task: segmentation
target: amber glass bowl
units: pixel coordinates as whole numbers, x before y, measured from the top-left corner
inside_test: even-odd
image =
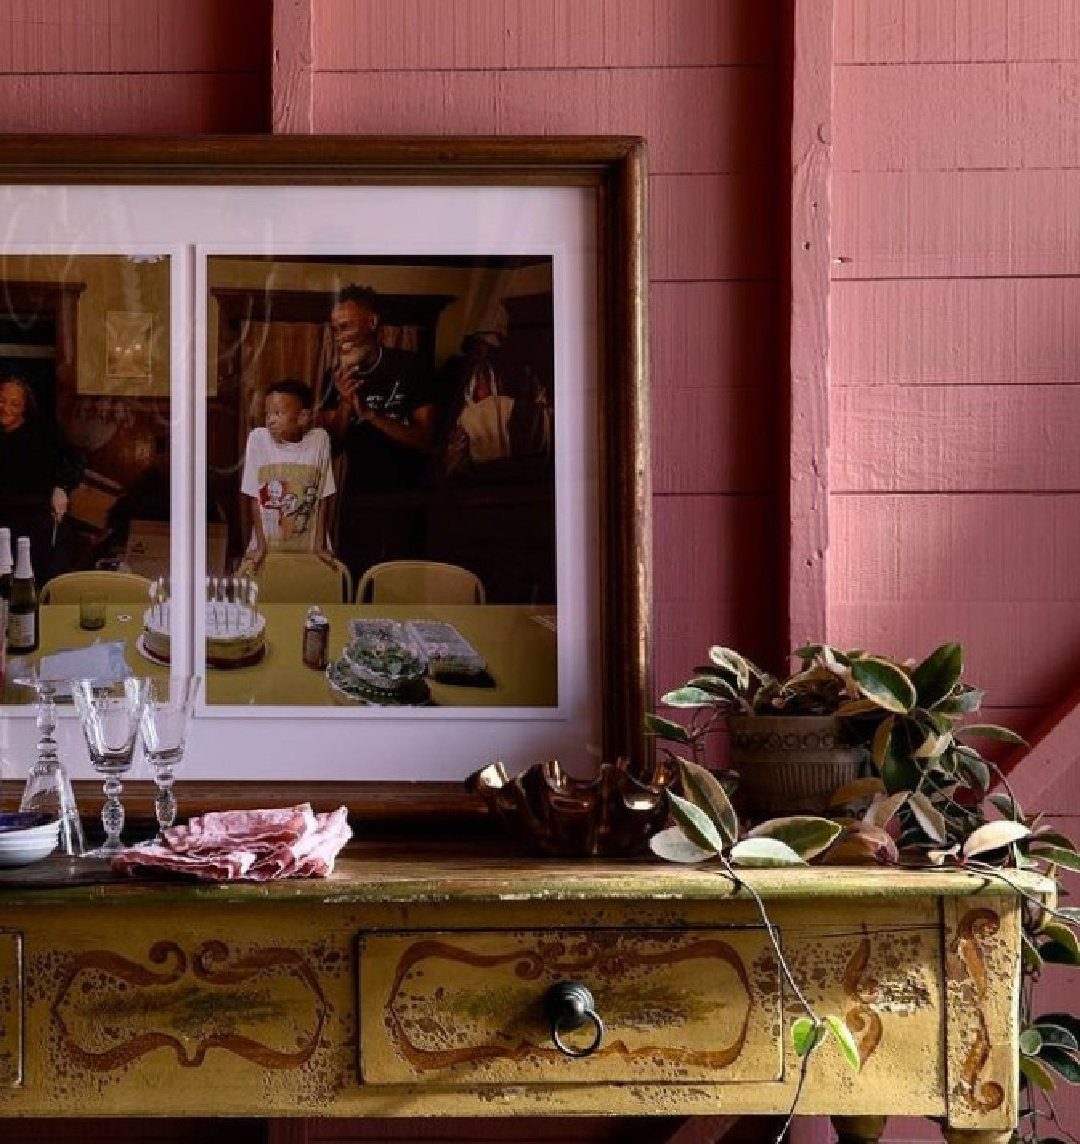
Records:
[[[656,764],[646,775],[638,775],[626,762],[603,763],[594,777],[583,779],[570,776],[555,759],[532,766],[511,779],[500,761],[471,774],[466,781],[467,788],[481,795],[506,832],[533,852],[560,857],[629,857],[646,852],[649,838],[666,824],[668,816],[665,790],[675,779],[674,771],[664,763]]]

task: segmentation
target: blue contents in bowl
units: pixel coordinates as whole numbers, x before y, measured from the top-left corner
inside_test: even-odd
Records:
[[[47,813],[30,811],[0,812],[0,833],[6,833],[38,827],[46,824],[54,820],[53,816]]]

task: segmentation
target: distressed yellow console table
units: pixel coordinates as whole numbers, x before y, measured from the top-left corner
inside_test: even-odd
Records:
[[[799,1069],[786,1030],[798,1007],[782,979],[754,904],[714,871],[657,864],[526,862],[489,843],[367,843],[350,846],[331,880],[204,886],[168,882],[71,884],[63,866],[0,873],[0,1116],[81,1115],[428,1116],[780,1114],[791,1102]],[[746,873],[777,923],[782,948],[803,990],[819,1011],[841,1013],[858,1043],[863,1067],[854,1073],[829,1043],[811,1059],[799,1112],[863,1118],[844,1122],[852,1136],[884,1114],[941,1117],[948,1139],[1005,1140],[1017,1114],[1016,1044],[1019,973],[1019,901],[1001,884],[964,874],[817,868]],[[552,987],[570,982],[588,987],[604,1036],[591,1056],[569,1056],[555,1045],[544,1001]],[[585,1052],[600,1026],[588,1019],[579,1030],[557,1029],[569,1053]],[[73,878],[86,880],[86,867],[72,863]]]

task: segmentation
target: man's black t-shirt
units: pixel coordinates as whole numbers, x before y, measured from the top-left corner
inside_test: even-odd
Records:
[[[348,425],[343,447],[347,460],[347,471],[343,496],[362,496],[371,492],[386,492],[419,488],[427,479],[430,458],[426,453],[397,443],[369,422],[354,419]],[[404,423],[416,409],[435,403],[434,381],[417,354],[384,347],[376,364],[369,372],[357,371],[359,397],[372,411]],[[325,407],[334,408],[338,402],[338,393],[329,380]]]

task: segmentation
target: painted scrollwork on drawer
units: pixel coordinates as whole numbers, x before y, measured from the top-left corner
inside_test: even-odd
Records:
[[[327,1006],[317,971],[296,951],[284,947],[237,950],[222,941],[206,941],[189,950],[176,941],[157,941],[141,961],[108,949],[69,952],[58,968],[51,1010],[64,1057],[86,1070],[103,1073],[122,1068],[156,1049],[166,1049],[182,1068],[201,1067],[210,1049],[219,1049],[269,1069],[296,1069],[316,1051],[326,1018]]]
[[[765,930],[750,927],[719,930],[471,932],[467,933],[373,935],[363,940],[360,963],[362,1072],[365,1083],[443,1082],[468,1079],[471,1083],[563,1082],[602,1080],[686,1082],[777,1079],[782,1069],[780,1001],[776,966]],[[552,985],[568,979],[580,980],[590,988],[605,1029],[602,1045],[585,1059],[570,1059],[553,1043],[544,1009],[544,996]]]

